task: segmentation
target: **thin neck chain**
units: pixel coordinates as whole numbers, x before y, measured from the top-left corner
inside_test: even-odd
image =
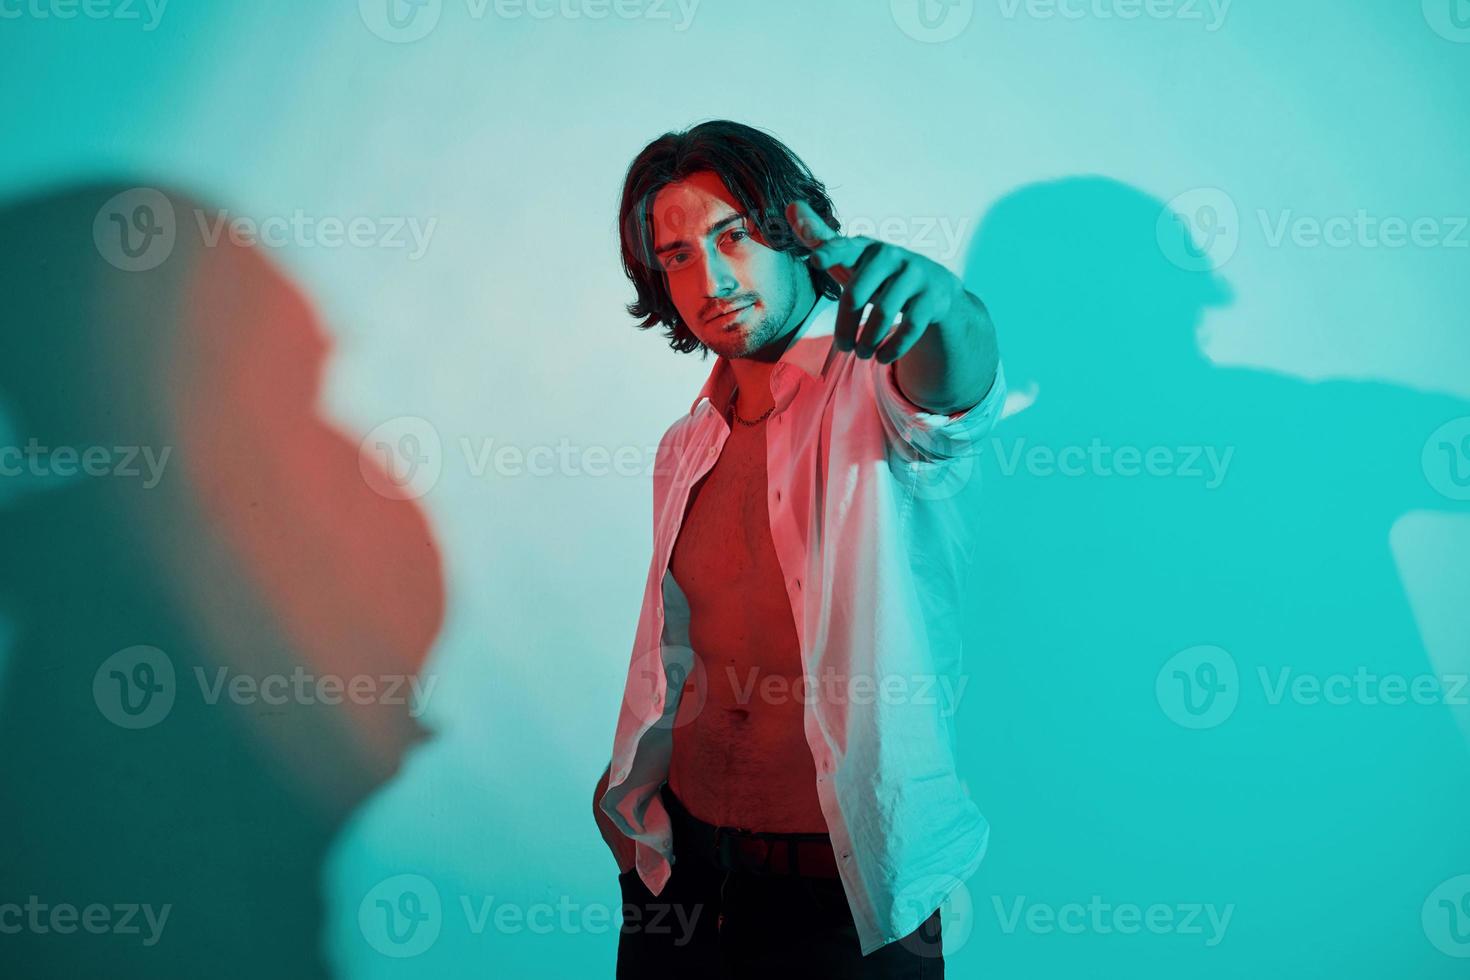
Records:
[[[738,386],[736,386],[732,393],[730,400],[730,405],[732,414],[735,420],[746,426],[754,426],[765,420],[774,411],[774,403],[764,411],[761,416],[753,420],[748,420],[744,418],[739,414],[737,406],[738,402]]]

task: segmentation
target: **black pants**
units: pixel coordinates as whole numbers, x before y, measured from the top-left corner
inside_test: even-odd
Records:
[[[769,980],[787,976],[932,980],[944,976],[939,909],[912,934],[863,957],[841,879],[767,874],[742,870],[725,871],[681,849],[677,826],[672,837],[675,856],[671,877],[660,895],[654,897],[633,868],[619,876],[623,906],[616,975],[621,978],[757,978]]]

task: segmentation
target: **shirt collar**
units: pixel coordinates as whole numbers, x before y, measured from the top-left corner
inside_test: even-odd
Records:
[[[773,377],[790,370],[783,365],[792,365],[814,380],[819,378],[821,369],[830,350],[836,321],[837,302],[829,297],[821,296],[818,300],[773,368]],[[731,387],[730,369],[726,358],[720,355],[690,408],[691,416],[702,401],[727,398]]]

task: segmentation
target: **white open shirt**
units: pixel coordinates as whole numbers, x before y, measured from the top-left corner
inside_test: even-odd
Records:
[[[840,354],[822,378],[836,318],[837,302],[822,298],[770,374],[775,410],[766,422],[768,502],[772,539],[785,579],[808,685],[783,692],[805,700],[804,732],[815,762],[818,795],[864,955],[911,933],[978,867],[988,844],[988,823],[956,777],[953,715],[961,668],[962,589],[975,560],[973,522],[979,502],[978,444],[1000,415],[1006,392],[1001,370],[982,403],[954,416],[925,412],[906,400],[894,382],[894,365]],[[719,358],[689,412],[669,428],[658,445],[653,482],[653,552],[612,752],[608,788],[598,805],[636,845],[636,872],[655,896],[667,885],[673,857],[670,820],[658,791],[667,778],[683,681],[697,664],[689,642],[689,608],[669,566],[692,486],[713,466],[730,431],[720,408],[730,392],[729,363]]]

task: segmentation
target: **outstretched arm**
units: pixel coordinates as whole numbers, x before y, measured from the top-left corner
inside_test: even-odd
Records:
[[[844,284],[833,341],[836,350],[851,350],[859,357],[876,357],[883,364],[895,362],[896,380],[903,395],[917,407],[939,414],[955,414],[981,403],[993,385],[999,363],[995,328],[981,299],[966,290],[960,278],[938,263],[912,251],[867,237],[839,235],[803,201],[789,206],[786,215],[796,234],[812,251],[810,260]],[[872,308],[865,321],[861,313],[870,304]]]

